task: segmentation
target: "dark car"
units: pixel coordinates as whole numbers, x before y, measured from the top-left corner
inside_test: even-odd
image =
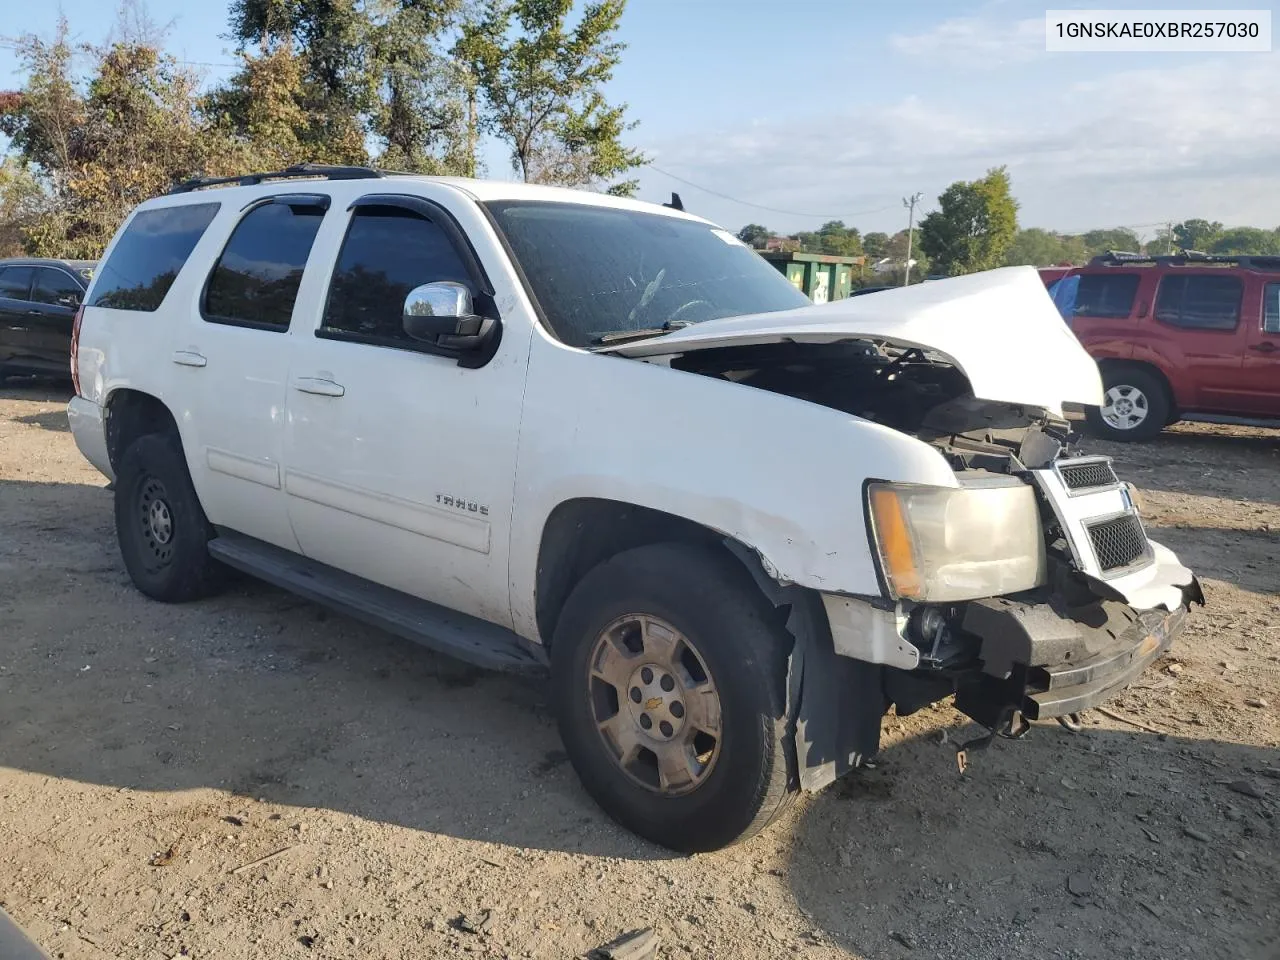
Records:
[[[17,374],[32,374],[70,378],[70,349],[73,321],[91,277],[96,262],[30,258],[0,260],[0,377]]]

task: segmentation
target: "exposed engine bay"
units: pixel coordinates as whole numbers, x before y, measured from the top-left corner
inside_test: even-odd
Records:
[[[1071,426],[1042,408],[975,398],[964,374],[955,366],[920,349],[886,347],[869,340],[853,339],[830,343],[793,342],[711,348],[676,356],[670,362],[673,368],[719,378],[830,407],[914,436],[940,448],[955,470],[981,470],[1005,474],[1048,465],[1066,451]]]

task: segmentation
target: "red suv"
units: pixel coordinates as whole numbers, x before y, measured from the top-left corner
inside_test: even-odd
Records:
[[[1165,426],[1181,420],[1280,427],[1280,257],[1212,256],[1191,253],[1166,257],[1108,253],[1050,283],[1048,289],[1069,325],[1100,367],[1105,389],[1105,405],[1085,411],[1090,424],[1099,435],[1114,440],[1148,440]]]

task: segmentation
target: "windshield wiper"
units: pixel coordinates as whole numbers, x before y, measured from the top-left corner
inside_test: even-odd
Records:
[[[622,330],[607,332],[595,338],[591,342],[597,345],[605,345],[658,336],[693,325],[692,321],[682,320],[668,320],[658,327]]]

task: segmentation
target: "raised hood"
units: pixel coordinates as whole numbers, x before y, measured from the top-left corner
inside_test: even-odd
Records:
[[[1034,267],[1009,267],[961,277],[939,280],[793,310],[741,316],[703,322],[654,338],[616,345],[599,351],[637,358],[661,357],[720,347],[794,341],[820,343],[851,339],[866,339],[901,347],[917,347],[940,355],[964,373],[976,398],[1041,407],[1060,415],[1063,402],[1094,405],[1102,403],[1102,387],[1097,365],[1065,325]]]

